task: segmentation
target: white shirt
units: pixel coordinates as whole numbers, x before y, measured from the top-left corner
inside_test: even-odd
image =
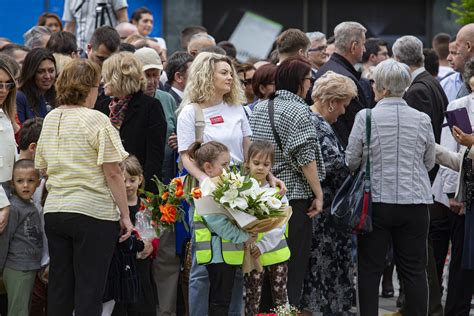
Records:
[[[459,173],[445,167],[441,166],[439,170],[437,178],[440,177],[440,182],[443,186],[442,193],[455,193],[457,184],[458,175]],[[457,99],[449,103],[447,110],[452,110],[462,108],[466,108],[470,119],[471,125],[474,129],[474,95],[472,92],[470,95]],[[461,149],[460,145],[455,141],[452,135],[450,128],[447,126],[442,129],[441,138],[440,144],[447,149],[451,151],[456,152],[460,151]]]
[[[12,176],[13,165],[15,161],[16,149],[16,144],[15,140],[13,127],[10,120],[1,108],[0,111],[0,171],[0,182],[10,181]]]
[[[445,66],[439,66],[438,73],[438,77],[439,79],[443,79],[449,74],[454,72],[454,71],[451,67]]]
[[[243,138],[251,136],[252,133],[246,116],[243,107],[239,105],[230,105],[225,103],[221,103],[210,107],[203,109],[203,113],[205,122],[203,137],[203,142],[215,141],[219,142],[227,146],[230,152],[231,158],[231,164],[239,164],[244,161],[243,142]],[[178,148],[178,152],[186,151],[195,140],[195,113],[192,104],[186,104],[183,108],[178,117],[177,124]]]
[[[171,88],[182,100],[184,97],[184,91],[182,91],[174,87],[171,87]]]
[[[456,72],[451,75],[450,75],[441,81],[440,84],[444,91],[447,97],[449,102],[453,101],[454,100],[458,97],[458,94],[463,84],[463,81],[459,72]]]
[[[76,34],[78,47],[85,49],[94,31],[95,31],[97,0],[65,0],[64,5],[64,11],[62,19],[66,22],[76,21]],[[104,12],[105,25],[109,25],[115,27],[117,23],[116,12],[121,9],[128,7],[127,0],[105,0],[107,3],[107,10],[110,17],[110,22],[106,13]],[[100,27],[100,19],[98,23]]]

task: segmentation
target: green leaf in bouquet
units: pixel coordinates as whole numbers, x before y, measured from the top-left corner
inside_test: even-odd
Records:
[[[241,188],[238,189],[239,192],[242,192],[250,189],[251,187],[252,189],[252,185],[253,185],[251,181],[250,182],[250,178],[248,181],[244,181],[244,182]]]

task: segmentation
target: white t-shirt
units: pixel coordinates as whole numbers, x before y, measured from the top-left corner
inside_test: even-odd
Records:
[[[234,105],[229,105],[225,103],[220,104],[203,109],[203,113],[205,122],[203,137],[203,142],[216,141],[222,143],[228,147],[231,155],[231,164],[238,164],[244,162],[243,143],[243,138],[252,135],[249,123],[242,106]],[[192,143],[195,142],[195,113],[192,104],[187,104],[182,110],[178,118],[177,123],[178,150],[179,152],[187,150]]]

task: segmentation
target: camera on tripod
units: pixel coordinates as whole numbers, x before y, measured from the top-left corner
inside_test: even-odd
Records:
[[[112,21],[108,7],[108,1],[106,0],[97,0],[96,13],[95,22],[95,26],[96,30],[97,28],[105,25],[106,23],[106,16],[108,20],[108,25],[113,25]]]

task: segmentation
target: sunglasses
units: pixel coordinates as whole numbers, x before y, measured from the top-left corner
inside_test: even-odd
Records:
[[[317,48],[312,48],[308,49],[308,52],[321,52],[326,50],[327,49],[327,45],[322,45],[324,46],[315,47]]]
[[[245,85],[243,86],[251,85],[252,83],[252,78],[248,78],[250,79],[240,80],[241,84]]]
[[[6,82],[8,83],[0,83],[0,89],[4,89],[8,91],[14,88],[15,87],[15,83],[11,82]]]

